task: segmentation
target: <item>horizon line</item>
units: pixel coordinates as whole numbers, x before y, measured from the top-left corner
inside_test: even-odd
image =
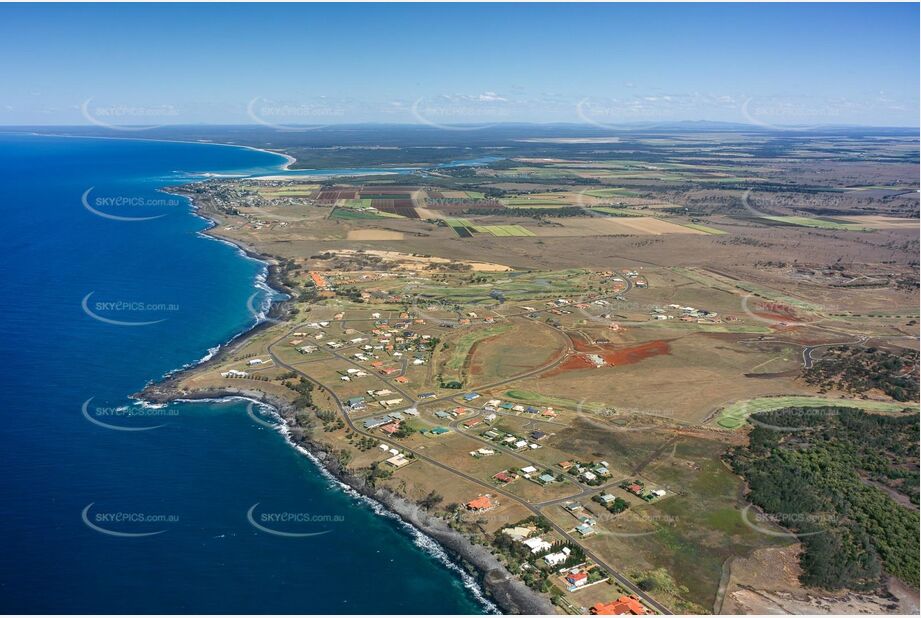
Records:
[[[442,127],[434,126],[424,123],[369,121],[313,124],[290,124],[285,126],[318,130],[341,127],[384,127],[421,128],[435,130],[451,130],[444,127],[472,127],[477,130],[487,130],[499,127],[525,126],[546,127],[569,127],[603,131],[608,128],[590,123],[583,123],[560,121],[512,121],[484,123],[458,123],[446,124]],[[634,125],[642,124],[647,126],[633,128],[632,131],[651,130],[670,125],[681,125],[708,124],[767,131],[788,129],[811,130],[834,129],[890,129],[921,130],[921,125],[829,124],[798,124],[764,126],[759,124],[734,121],[710,120],[673,120],[659,121],[656,125],[648,126],[650,121],[639,120],[627,123],[611,123],[610,127],[619,127],[630,128]],[[102,127],[91,123],[77,124],[0,124],[0,129],[42,128],[95,129],[102,131],[116,131],[120,128],[131,128],[144,127],[152,131],[177,128],[214,127],[257,128],[285,132],[284,128],[268,127],[258,123],[225,123],[191,122],[159,125],[152,127],[140,124],[125,124]]]

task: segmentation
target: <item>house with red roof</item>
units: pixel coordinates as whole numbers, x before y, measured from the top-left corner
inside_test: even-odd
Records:
[[[482,512],[494,507],[489,495],[482,495],[466,503],[466,508],[471,511]]]
[[[645,606],[641,603],[637,597],[624,595],[619,598],[615,601],[608,603],[598,603],[589,609],[592,615],[645,615],[649,613]]]
[[[578,588],[583,586],[588,583],[588,573],[583,571],[575,571],[568,574],[565,578],[570,585],[572,589]]]
[[[392,435],[399,431],[400,426],[400,422],[398,421],[382,426],[380,430],[389,435]]]

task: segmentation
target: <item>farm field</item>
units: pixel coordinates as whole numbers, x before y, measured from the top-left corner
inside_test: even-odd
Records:
[[[719,415],[716,419],[716,424],[727,429],[737,429],[743,426],[750,415],[760,412],[764,412],[791,407],[824,407],[829,406],[852,407],[874,412],[901,412],[908,406],[899,403],[868,400],[859,400],[838,398],[812,397],[779,396],[777,397],[766,397],[736,402],[719,411]]]
[[[855,223],[851,223],[810,217],[794,216],[763,216],[762,218],[787,224],[813,228],[840,230],[857,231],[867,231],[871,228]]]
[[[917,175],[916,148],[898,139],[772,140],[760,134],[618,136],[617,140],[512,141],[494,163],[401,176],[356,178],[297,186],[278,180],[217,180],[189,189],[205,214],[219,222],[210,232],[275,257],[277,279],[291,285],[291,313],[244,341],[215,363],[182,379],[189,389],[255,389],[294,402],[301,377],[312,384],[311,405],[292,416],[292,427],[341,454],[350,472],[428,508],[469,538],[494,550],[500,529],[539,515],[551,524],[546,536],[590,551],[598,568],[637,585],[605,584],[571,592],[553,583],[558,609],[579,610],[632,589],[651,606],[659,602],[672,611],[706,613],[754,597],[725,582],[744,582],[733,566],[803,547],[776,525],[780,537],[753,530],[742,517],[750,508],[742,481],[724,462],[733,448],[747,443],[752,431],[749,414],[780,408],[854,404],[875,413],[902,415],[907,406],[871,389],[861,393],[824,392],[804,379],[809,350],[826,346],[899,350],[918,349],[917,201],[905,179]],[[571,502],[579,502],[593,523],[580,533]],[[753,218],[743,199],[752,188],[754,204],[774,219]],[[595,500],[603,494],[628,506],[615,514]],[[817,593],[793,578],[787,585],[800,597]],[[491,506],[481,511],[465,505],[488,494]],[[406,464],[389,464],[392,448],[406,456]],[[909,188],[905,194],[871,187],[890,184]],[[523,555],[515,560],[540,568],[541,559]],[[880,161],[853,160],[852,148]],[[271,364],[248,366],[252,357],[271,359]],[[318,346],[314,352],[297,352],[306,342]]]

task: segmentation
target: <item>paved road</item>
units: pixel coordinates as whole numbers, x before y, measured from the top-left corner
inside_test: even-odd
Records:
[[[651,597],[599,556],[584,546],[571,534],[555,523],[548,520],[551,526],[560,536],[581,547],[586,556],[602,567],[626,589],[640,598],[650,607],[662,614],[672,614],[668,609]],[[541,509],[500,487],[496,487],[462,471],[458,470],[405,445],[401,444],[401,450],[412,453],[415,458],[429,463],[487,489],[492,493],[497,493],[517,502],[536,515],[541,515]],[[287,333],[268,346],[268,352],[277,365],[303,376],[329,395],[335,402],[341,415],[352,432],[376,439],[376,435],[356,425],[349,416],[347,409],[337,394],[324,384],[312,378],[295,367],[283,362],[274,352],[274,346],[287,337]]]
[[[533,504],[510,492],[443,463],[425,454],[401,444],[401,449],[412,454],[415,458],[429,463],[439,468],[520,504],[536,515],[541,515],[541,509],[546,506],[590,495],[608,486],[592,487],[584,487],[580,493],[569,497]],[[662,614],[672,614],[669,610],[650,596],[598,555],[584,546],[570,533],[555,523],[548,520],[551,526],[561,537],[582,548],[586,556],[603,568],[624,588],[641,599],[650,607]],[[318,381],[295,366],[282,361],[274,351],[275,346],[294,332],[294,327],[267,346],[267,351],[276,365],[304,377],[328,395],[336,404],[340,413],[350,430],[357,434],[377,439],[375,434],[354,423],[361,418],[352,418],[340,397],[328,386]],[[536,369],[508,378],[476,387],[470,390],[485,390],[540,374],[557,366],[566,359],[573,350],[571,341],[561,329],[545,324],[564,337],[566,342],[564,353],[554,361]],[[363,367],[334,350],[330,352],[334,357],[359,367]],[[452,395],[428,400],[425,402],[453,401],[459,395]],[[393,383],[393,387],[415,404],[415,398]]]

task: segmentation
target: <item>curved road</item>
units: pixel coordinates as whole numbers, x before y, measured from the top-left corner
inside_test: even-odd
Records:
[[[401,444],[402,449],[412,454],[415,458],[429,463],[439,468],[520,504],[536,515],[541,515],[542,507],[586,496],[601,490],[615,481],[599,487],[584,487],[582,491],[574,496],[533,504],[500,487],[495,486],[471,475],[443,463],[425,454]],[[659,603],[599,556],[583,545],[570,533],[555,523],[548,520],[551,526],[561,537],[582,548],[586,556],[602,567],[624,588],[641,599],[650,607],[661,614],[671,614],[667,607]],[[346,407],[340,398],[331,388],[315,379],[295,366],[282,361],[274,351],[274,347],[294,331],[295,326],[267,346],[267,351],[276,365],[298,374],[314,384],[335,402],[339,411],[350,430],[357,434],[376,439],[378,438],[372,432],[356,425],[354,421],[361,418],[351,418]],[[537,375],[557,366],[565,360],[573,350],[572,342],[560,328],[545,324],[565,338],[566,342],[563,354],[553,361],[540,367],[515,376],[475,387],[471,390],[485,390]],[[392,386],[412,402],[410,407],[418,403],[412,395],[393,384]],[[426,403],[452,400],[459,395],[452,395],[426,400]],[[332,349],[332,355],[351,364],[362,366]],[[545,310],[534,312],[526,312],[526,314],[539,313]],[[628,281],[625,292],[631,287]]]

